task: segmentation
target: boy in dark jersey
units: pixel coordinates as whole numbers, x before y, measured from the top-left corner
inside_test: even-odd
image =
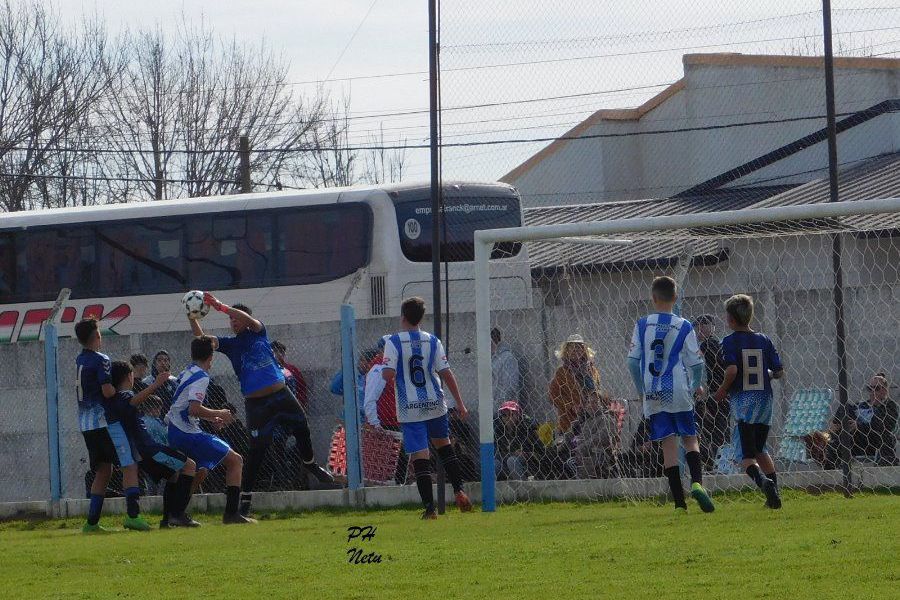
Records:
[[[132,390],[134,383],[133,369],[129,363],[122,361],[113,361],[111,369],[111,378],[117,393],[105,403],[107,423],[120,423],[126,434],[133,455],[138,461],[139,467],[155,481],[167,480],[163,496],[163,517],[159,528],[178,527],[195,527],[201,525],[189,517],[185,512],[191,496],[191,487],[196,469],[195,462],[182,453],[166,445],[159,444],[151,437],[136,407],[152,397],[153,393],[168,382],[169,372],[159,373],[151,384],[136,394]],[[128,500],[129,515],[137,510],[137,496]]]
[[[731,413],[735,423],[733,438],[736,452],[742,459],[742,466],[748,475],[765,494],[767,508],[780,509],[782,504],[777,485],[777,477],[774,464],[766,448],[766,442],[771,423],[773,398],[771,380],[784,377],[784,369],[779,356],[771,340],[764,334],[753,331],[750,327],[754,311],[753,300],[749,295],[739,294],[728,299],[725,304],[727,325],[734,332],[722,339],[722,359],[726,368],[723,382],[715,394],[715,400],[721,402],[730,396]]]
[[[90,467],[95,475],[90,492],[90,502],[87,519],[82,529],[83,533],[106,532],[104,528],[98,524],[108,484],[114,463],[118,463],[124,471],[135,463],[126,444],[115,445],[114,439],[124,439],[124,432],[118,423],[108,428],[104,407],[106,400],[115,396],[115,389],[111,381],[111,364],[108,356],[99,352],[102,340],[97,319],[84,319],[75,325],[75,335],[83,349],[76,359],[76,394],[78,406],[79,427],[84,438],[88,453]],[[125,523],[143,529],[143,525],[135,521]]]

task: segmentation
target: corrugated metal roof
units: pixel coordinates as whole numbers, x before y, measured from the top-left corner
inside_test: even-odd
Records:
[[[778,186],[727,188],[696,196],[664,199],[610,202],[569,206],[524,209],[525,225],[539,225],[712,212],[807,204],[829,201],[829,184],[827,176],[799,186]],[[628,246],[605,246],[565,243],[534,243],[528,246],[533,270],[540,272],[566,267],[606,270],[637,268],[663,267],[676,263],[676,257],[684,251],[684,240],[658,237],[637,239]],[[900,196],[900,152],[867,160],[846,169],[840,174],[840,200],[862,200]],[[900,226],[900,219],[892,217],[865,218],[804,224],[805,229],[835,228],[862,229]],[[710,264],[728,257],[720,240],[697,238],[693,243],[694,262]],[[772,227],[760,226],[760,232],[772,233]],[[695,232],[701,236],[717,233],[705,230]],[[721,230],[722,235],[733,235],[735,231]],[[745,225],[740,232],[750,232]]]

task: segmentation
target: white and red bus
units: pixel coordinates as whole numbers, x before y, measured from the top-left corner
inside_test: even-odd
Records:
[[[187,289],[211,290],[228,302],[246,302],[269,325],[337,321],[341,302],[353,303],[360,319],[398,315],[401,298],[411,295],[431,296],[431,204],[428,184],[392,185],[254,194],[20,212],[0,216],[0,344],[39,339],[41,328],[60,289],[72,289],[71,300],[61,317],[60,336],[72,335],[72,325],[83,316],[98,316],[106,334],[154,333],[187,328],[179,300]],[[444,185],[446,225],[443,256],[448,262],[451,312],[473,312],[473,235],[475,230],[522,225],[520,198],[514,188],[504,184],[455,183]],[[503,308],[524,308],[530,305],[530,267],[522,245],[512,244],[494,248],[493,292],[505,301]]]

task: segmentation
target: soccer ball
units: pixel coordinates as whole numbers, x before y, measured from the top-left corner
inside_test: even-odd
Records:
[[[201,319],[209,313],[210,307],[203,300],[204,295],[203,291],[193,290],[185,294],[182,299],[182,303],[188,316],[195,319]]]

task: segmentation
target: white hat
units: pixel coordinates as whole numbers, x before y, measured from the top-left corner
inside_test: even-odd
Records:
[[[554,353],[557,359],[561,359],[565,349],[568,344],[580,344],[586,346],[587,354],[588,358],[593,358],[594,352],[586,343],[583,337],[579,334],[571,334],[566,341],[562,342],[559,347]]]

